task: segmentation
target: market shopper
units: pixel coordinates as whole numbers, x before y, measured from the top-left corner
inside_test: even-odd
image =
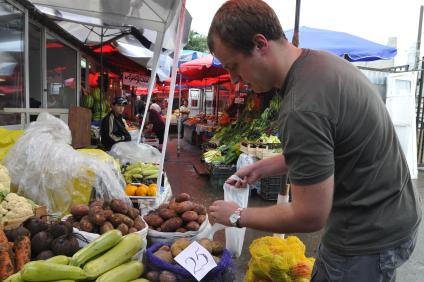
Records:
[[[155,110],[156,109],[150,108],[148,116],[148,125],[147,127],[153,131],[157,137],[159,141],[159,145],[163,145],[165,127],[165,123],[160,113]]]
[[[127,141],[131,141],[131,137],[127,129],[126,123],[123,117],[123,114],[125,107],[129,102],[123,97],[115,97],[112,103],[112,108],[111,112],[107,115],[103,119],[101,123],[101,128],[100,132],[101,136],[101,143],[105,149],[105,150],[109,151],[115,143]]]
[[[279,121],[281,127],[283,155],[259,161],[235,172],[242,180],[236,181],[230,178],[226,182],[240,188],[263,177],[287,174],[291,182],[292,192],[292,202],[285,204],[279,204],[268,207],[240,209],[235,202],[216,201],[208,209],[212,221],[231,226],[245,227],[278,233],[311,232],[325,227],[311,281],[395,281],[396,268],[408,259],[414,249],[421,216],[420,198],[410,178],[408,167],[393,125],[383,102],[374,86],[358,69],[347,61],[325,52],[297,48],[289,43],[284,34],[275,12],[264,1],[252,0],[230,0],[223,4],[214,17],[208,35],[208,43],[210,50],[230,73],[233,82],[242,80],[248,83],[256,93],[263,93],[275,89],[282,97]]]

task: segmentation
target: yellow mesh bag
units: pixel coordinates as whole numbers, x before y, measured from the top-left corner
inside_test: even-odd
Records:
[[[262,281],[288,282],[293,281],[299,282],[310,281],[310,277],[314,262],[314,258],[309,258],[305,257],[305,247],[298,237],[294,236],[290,236],[286,239],[278,237],[272,237],[268,236],[257,239],[251,243],[249,249],[252,257],[249,263],[249,267],[245,277],[245,282]]]

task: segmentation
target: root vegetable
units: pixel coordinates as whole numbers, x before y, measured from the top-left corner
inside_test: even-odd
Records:
[[[188,211],[184,212],[181,216],[182,220],[186,222],[197,221],[198,219],[198,214],[194,211]]]
[[[194,206],[192,202],[190,201],[183,201],[185,202],[177,203],[175,209],[177,213],[181,214],[187,211],[188,211],[192,210]]]
[[[88,215],[89,211],[89,207],[88,206],[83,204],[78,204],[80,205],[76,205],[72,206],[71,211],[72,216],[74,216],[76,218],[80,218],[86,215]]]
[[[31,242],[31,252],[33,256],[36,256],[41,252],[50,248],[50,245],[53,240],[53,238],[51,234],[45,231],[41,231],[33,236]]]
[[[106,221],[100,228],[100,234],[103,234],[110,230],[113,230],[114,228],[112,224],[113,223],[111,223],[108,221]]]
[[[155,214],[151,214],[144,216],[144,220],[146,221],[149,226],[158,227],[163,223],[163,220],[159,215]]]
[[[128,213],[128,209],[129,209],[128,205],[122,200],[118,199],[113,199],[111,203],[111,208],[114,212],[124,214],[124,215]]]
[[[40,252],[35,259],[36,260],[46,260],[50,258],[55,256],[53,252],[54,251],[49,250],[45,250],[45,251]]]
[[[178,195],[175,199],[177,203],[183,202],[185,201],[189,201],[191,200],[191,196],[189,194],[185,193],[182,193]]]
[[[157,250],[153,255],[161,259],[161,260],[171,264],[172,262],[173,264],[173,259],[172,255],[170,251],[162,250]]]
[[[118,225],[117,228],[117,229],[121,231],[122,235],[127,235],[129,230],[128,226],[126,224],[122,223]]]
[[[121,224],[123,223],[127,225],[128,227],[129,228],[134,226],[134,221],[130,218],[127,216],[123,214],[116,213],[112,216],[111,220],[112,224],[116,227]]]
[[[194,204],[193,211],[197,212],[200,215],[205,215],[207,214],[207,210],[205,206],[200,204]]]
[[[141,217],[140,216],[135,219],[134,220],[134,229],[135,227],[138,231],[144,229],[146,227],[145,223]]]
[[[162,282],[176,282],[177,280],[176,275],[169,271],[165,270],[161,272],[159,276],[159,281]]]
[[[178,216],[175,210],[169,209],[163,209],[159,210],[159,215],[162,219],[166,220],[171,218],[176,217]]]
[[[206,219],[206,215],[199,215],[197,221],[199,224],[200,226]]]
[[[132,219],[134,219],[138,217],[139,215],[140,217],[140,211],[138,209],[134,208],[129,208],[128,212],[128,216]]]
[[[15,256],[15,271],[20,271],[24,265],[30,261],[31,257],[31,242],[29,236],[22,236],[18,237],[15,243],[13,248]]]
[[[167,220],[163,223],[162,224],[160,228],[161,228],[162,232],[172,232],[181,227],[182,223],[183,223],[182,219],[178,217],[175,217]]]
[[[32,236],[33,236],[41,231],[47,230],[48,227],[46,223],[39,218],[34,216],[28,219],[24,222],[24,227],[30,231],[31,235]]]
[[[196,221],[192,221],[188,223],[186,223],[188,224],[184,227],[191,231],[197,231],[199,228],[200,226]]]
[[[89,213],[89,216],[90,222],[96,224],[96,225],[101,226],[106,220],[106,218],[104,214],[104,210],[100,208],[95,208],[97,209],[91,209]]]

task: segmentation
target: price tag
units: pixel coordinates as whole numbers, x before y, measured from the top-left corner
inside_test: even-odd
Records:
[[[211,270],[217,266],[217,265],[212,256],[205,248],[198,243],[194,241],[194,242],[190,244],[187,248],[173,259],[180,264],[184,268],[188,271],[199,281]]]
[[[234,103],[237,104],[244,104],[244,98],[240,98],[239,97],[235,98],[235,99]]]

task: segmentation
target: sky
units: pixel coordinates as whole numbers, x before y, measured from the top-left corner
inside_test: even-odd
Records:
[[[303,0],[301,3],[300,26],[304,26],[346,32],[378,43],[387,45],[389,37],[397,37],[397,43],[398,53],[396,63],[401,64],[405,62],[411,47],[417,41],[420,5],[424,5],[424,0],[356,0],[352,1],[334,0]],[[207,35],[210,24],[215,13],[225,1],[223,0],[187,0],[186,6],[193,18],[191,26],[192,30],[196,31],[202,34]],[[284,30],[293,29],[294,25],[295,11],[295,0],[265,0],[276,12]],[[424,42],[424,34],[422,40]]]

